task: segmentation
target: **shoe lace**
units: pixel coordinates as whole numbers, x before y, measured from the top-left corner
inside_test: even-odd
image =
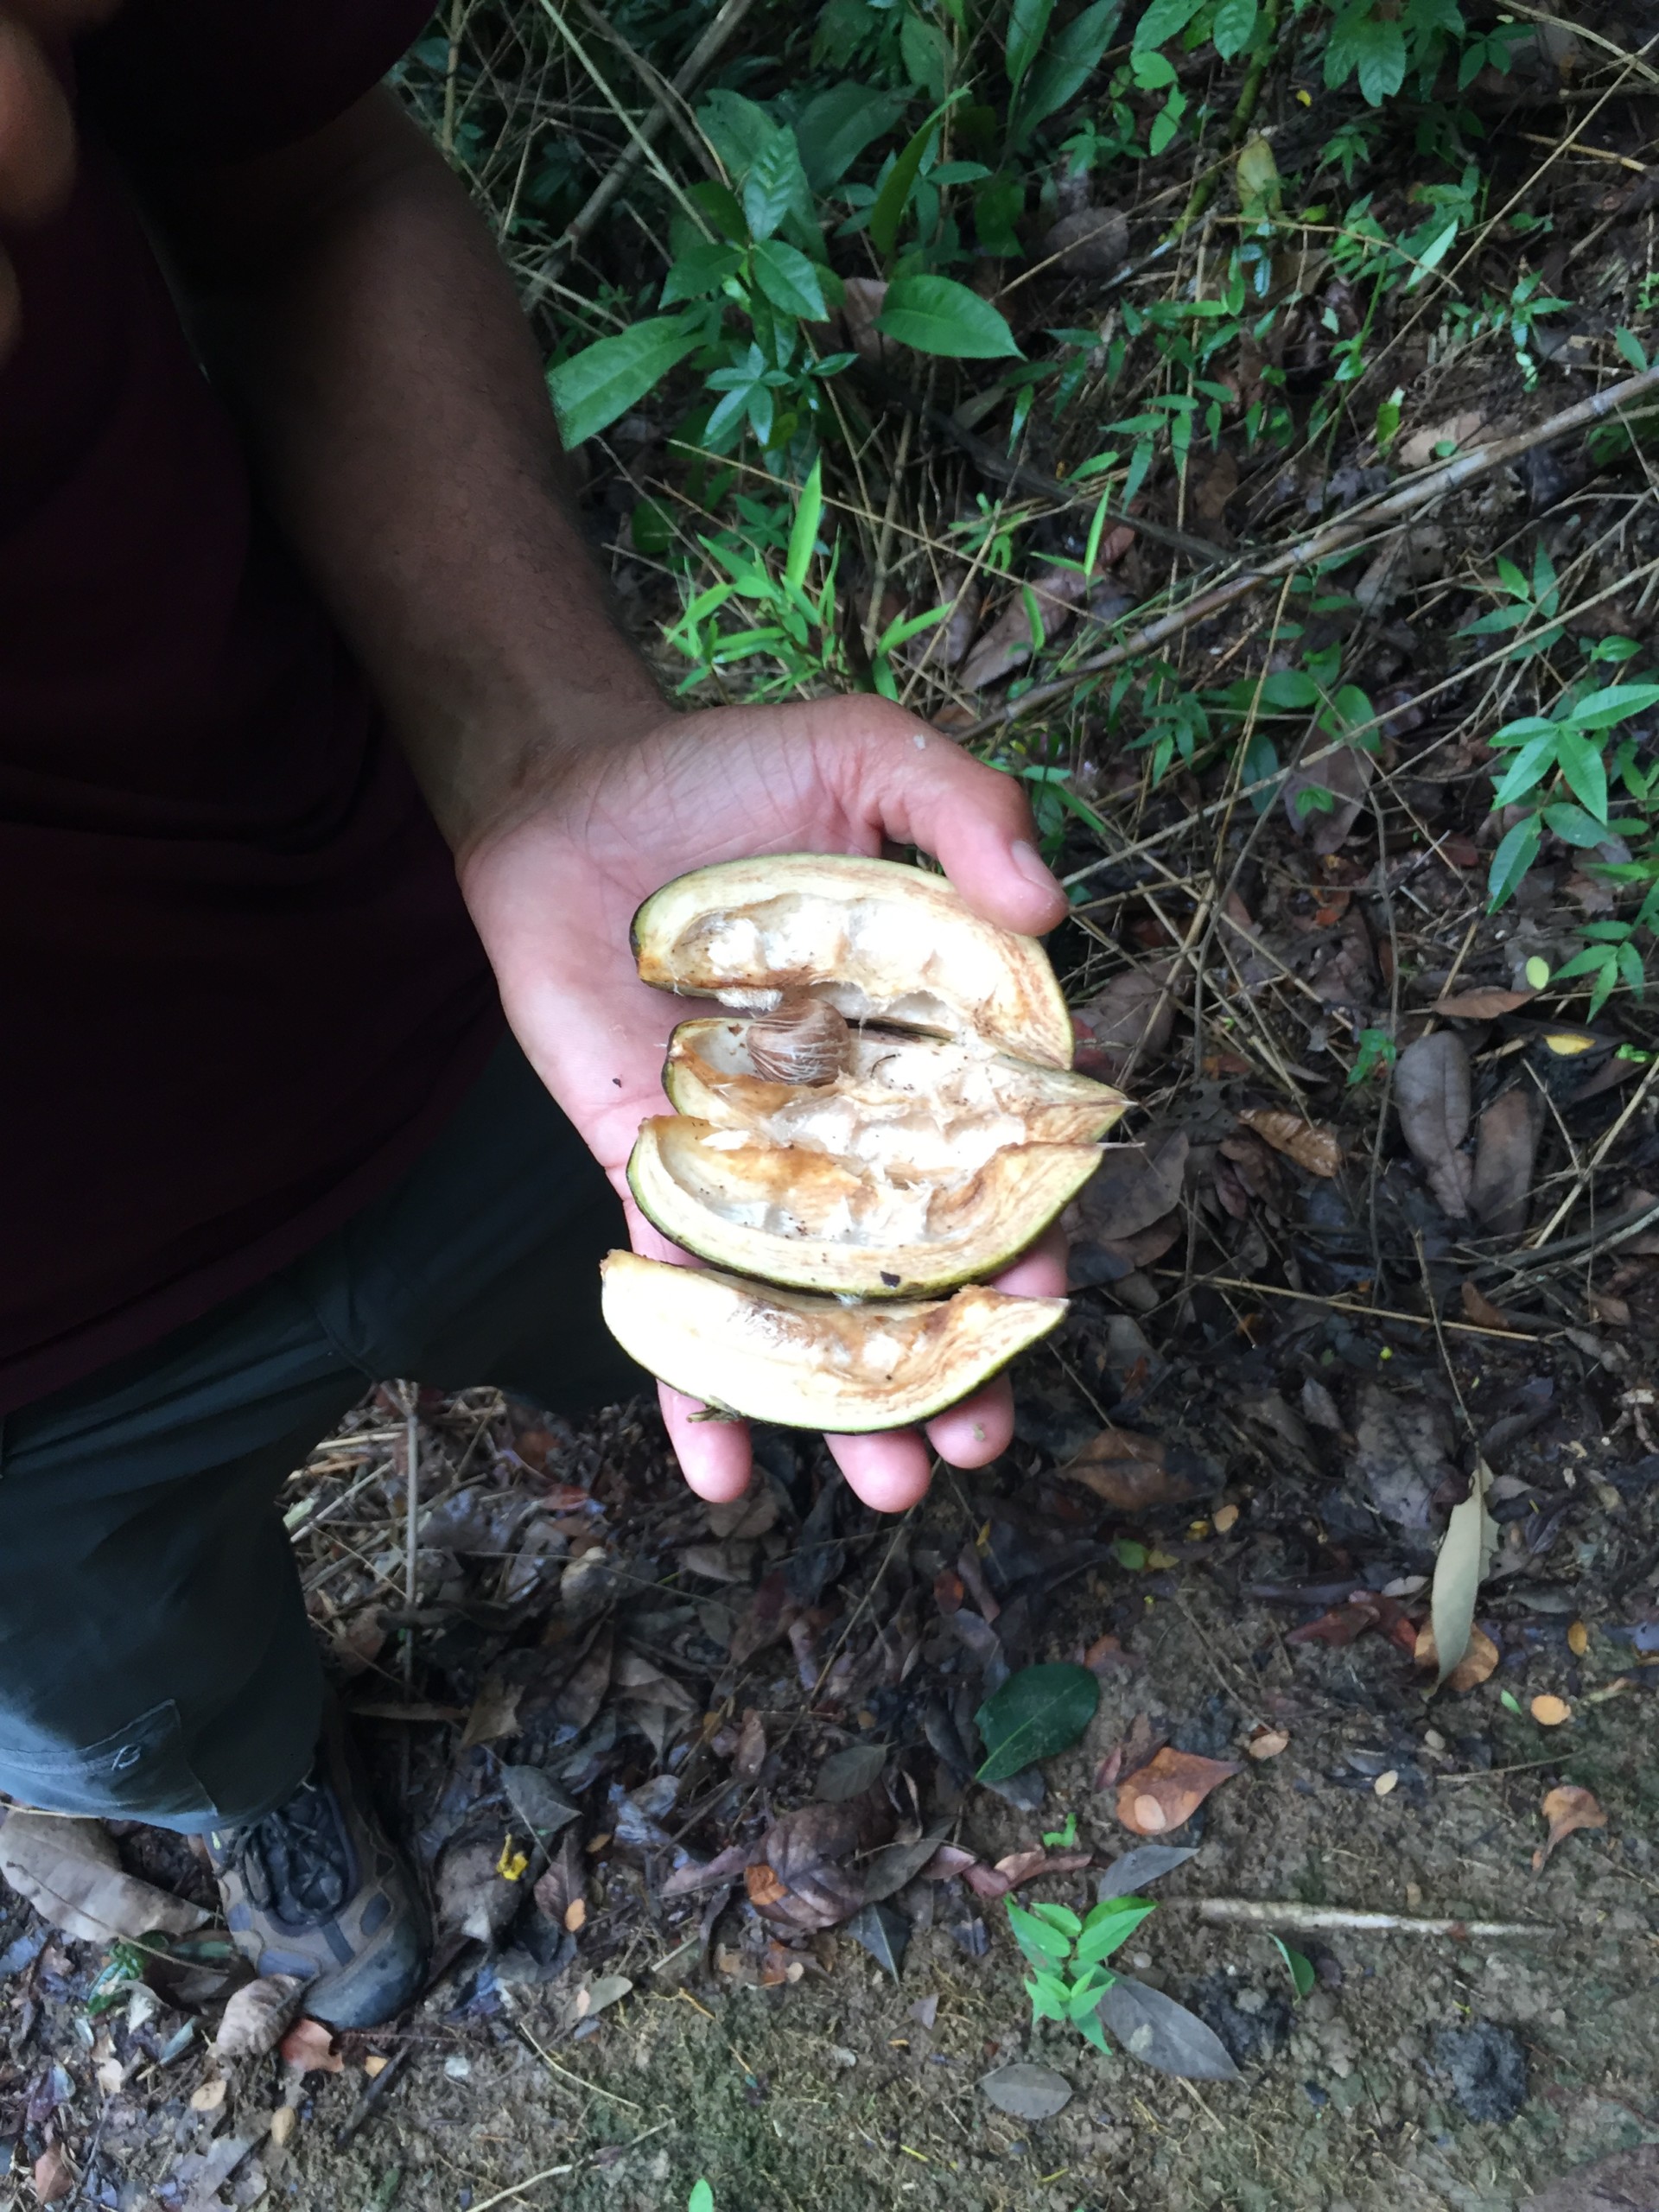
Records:
[[[331,1792],[308,1778],[288,1801],[237,1834],[232,1848],[235,1863],[256,1905],[293,1929],[309,1929],[339,1915],[350,1892],[350,1854]]]

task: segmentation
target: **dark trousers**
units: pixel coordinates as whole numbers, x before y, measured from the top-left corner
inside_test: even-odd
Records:
[[[564,1414],[632,1395],[645,1382],[610,1339],[598,1313],[598,1262],[625,1237],[620,1205],[598,1168],[512,1044],[504,1044],[437,1143],[399,1185],[276,1277],[159,1344],[0,1422],[0,1791],[43,1809],[129,1817],[190,1833],[257,1817],[290,1794],[309,1765],[319,1724],[322,1679],[292,1553],[276,1503],[280,1485],[371,1383],[394,1376],[448,1389],[491,1382]]]

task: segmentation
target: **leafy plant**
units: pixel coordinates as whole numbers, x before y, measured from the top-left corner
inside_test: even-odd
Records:
[[[1501,809],[1531,799],[1528,810],[1509,829],[1494,854],[1489,876],[1489,895],[1494,911],[1512,896],[1538,855],[1546,830],[1578,850],[1592,849],[1615,836],[1643,830],[1643,819],[1610,818],[1606,734],[1620,723],[1659,704],[1659,683],[1618,684],[1584,693],[1569,691],[1553,715],[1525,715],[1503,726],[1490,741],[1494,749],[1515,754],[1494,786],[1493,806]],[[1618,770],[1633,798],[1646,801],[1652,781],[1637,766],[1632,752],[1619,755]]]
[[[707,2178],[700,2178],[693,2186],[688,2200],[687,2212],[715,2212],[715,2201],[711,2186]]]
[[[1156,1908],[1151,1901],[1135,1896],[1109,1897],[1095,1906],[1084,1919],[1058,1904],[1036,1903],[1028,1910],[1006,1899],[1010,1927],[1020,1948],[1037,1971],[1024,1985],[1032,2001],[1033,2019],[1049,2018],[1071,2024],[1101,2052],[1110,2053],[1096,2008],[1117,1977],[1103,1964]]]

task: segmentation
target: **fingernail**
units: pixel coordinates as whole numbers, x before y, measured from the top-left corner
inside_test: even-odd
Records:
[[[1060,887],[1055,877],[1033,846],[1028,841],[1016,840],[1010,846],[1010,856],[1018,870],[1036,887],[1051,895],[1059,891]]]

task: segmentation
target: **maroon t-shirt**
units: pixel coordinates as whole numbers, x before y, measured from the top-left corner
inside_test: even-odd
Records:
[[[423,23],[426,0],[137,0],[75,54],[82,161],[73,200],[50,223],[7,238],[21,288],[22,330],[0,390],[0,1411],[25,1403],[162,1336],[294,1258],[406,1169],[488,1057],[501,1023],[486,962],[459,899],[449,856],[348,654],[257,506],[232,425],[192,353],[131,199],[125,163],[242,158],[302,139],[367,91]]]

